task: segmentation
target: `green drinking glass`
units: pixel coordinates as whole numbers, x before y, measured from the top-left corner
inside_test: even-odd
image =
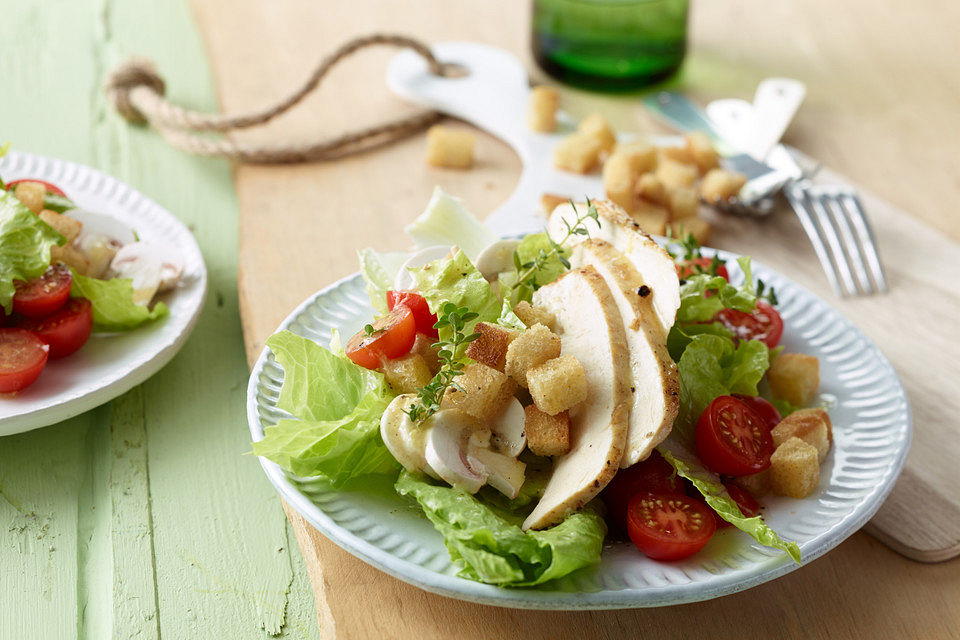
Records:
[[[596,90],[626,91],[646,86],[670,76],[681,66],[686,50],[686,37],[689,0],[533,0],[532,43],[534,57],[545,71],[562,82]]]

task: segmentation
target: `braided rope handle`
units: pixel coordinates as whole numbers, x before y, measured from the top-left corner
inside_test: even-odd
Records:
[[[261,110],[243,114],[211,114],[185,109],[165,99],[165,83],[151,61],[141,58],[132,58],[122,63],[106,77],[104,88],[108,100],[125,119],[134,124],[147,124],[155,128],[173,147],[194,155],[223,157],[247,163],[276,164],[331,160],[381,147],[415,134],[439,120],[442,116],[437,112],[425,112],[351,132],[320,142],[271,145],[239,142],[226,137],[201,136],[197,132],[227,133],[231,131],[265,124],[294,107],[317,87],[333,66],[356,51],[371,46],[387,45],[411,49],[425,59],[432,74],[445,75],[445,69],[426,45],[417,40],[397,34],[374,34],[353,39],[322,59],[304,83],[284,99]]]

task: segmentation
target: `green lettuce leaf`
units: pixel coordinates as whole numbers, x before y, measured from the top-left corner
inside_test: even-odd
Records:
[[[459,489],[434,484],[424,477],[402,472],[396,484],[397,492],[417,500],[428,518],[442,535],[451,558],[462,563],[461,577],[490,584],[515,587],[532,586],[564,576],[576,570],[599,561],[606,527],[602,517],[591,508],[572,514],[560,524],[545,530],[524,532],[519,525],[521,513],[499,513],[473,496]]]
[[[444,258],[430,263],[420,268],[414,268],[409,270],[416,283],[416,288],[427,301],[431,311],[435,312],[446,302],[451,302],[460,307],[466,307],[480,316],[475,321],[496,322],[500,316],[503,306],[501,300],[493,291],[490,285],[472,263],[464,251],[460,250],[451,258]]]
[[[671,435],[657,447],[662,456],[672,465],[679,475],[689,480],[703,496],[708,505],[725,520],[746,533],[763,545],[783,550],[799,565],[801,561],[800,549],[795,542],[782,539],[777,532],[765,524],[761,516],[747,517],[741,512],[737,504],[729,495],[718,477],[703,466],[694,455],[690,452]]]
[[[164,302],[157,302],[152,309],[132,302],[134,292],[131,279],[117,278],[103,280],[84,276],[71,269],[72,277],[71,296],[87,298],[91,303],[93,312],[95,329],[102,331],[123,331],[133,329],[143,324],[166,316],[169,312]]]
[[[366,283],[366,291],[376,312],[381,315],[385,315],[388,311],[386,299],[386,292],[392,288],[397,274],[409,255],[403,252],[380,253],[368,248],[358,252],[361,274]]]
[[[738,262],[745,276],[745,283],[739,287],[731,284],[721,276],[711,276],[707,274],[700,274],[689,277],[680,288],[681,303],[676,320],[677,324],[709,321],[720,311],[725,308],[748,312],[752,311],[756,304],[756,291],[749,257],[740,257]],[[708,290],[715,293],[709,297],[704,295]]]
[[[12,310],[12,299],[15,292],[14,280],[28,281],[42,275],[50,265],[50,248],[65,243],[65,238],[35,215],[11,193],[7,191],[0,191],[0,306],[9,314]]]
[[[486,247],[499,238],[473,215],[467,211],[460,200],[451,196],[438,187],[436,187],[425,211],[404,229],[414,240],[419,248],[434,246],[457,246],[472,259],[476,259]]]

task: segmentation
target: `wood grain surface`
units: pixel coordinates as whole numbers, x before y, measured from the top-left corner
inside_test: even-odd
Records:
[[[960,353],[949,324],[960,312],[960,300],[944,266],[960,263],[960,247],[946,236],[960,237],[960,217],[950,207],[960,197],[955,150],[958,132],[957,44],[948,25],[958,7],[930,1],[909,13],[861,0],[840,5],[822,0],[788,4],[741,0],[727,3],[701,3],[694,6],[692,55],[676,84],[695,98],[749,97],[758,80],[773,74],[806,81],[811,94],[786,140],[874,194],[865,198],[893,290],[889,296],[835,301],[796,220],[784,210],[768,223],[717,217],[715,246],[753,255],[831,300],[879,343],[903,377],[917,422],[909,476],[937,487],[948,512],[960,493],[956,416],[960,398],[944,391],[958,380]],[[860,532],[827,556],[775,582],[716,601],[655,610],[595,613],[530,613],[480,607],[427,594],[369,568],[322,537],[288,508],[315,590],[320,628],[327,638],[410,637],[556,637],[560,629],[601,638],[694,636],[708,619],[714,637],[955,637],[960,626],[960,561],[925,566],[907,560]],[[480,216],[507,198],[519,173],[519,161],[503,143],[481,134],[476,169],[465,173],[425,168],[422,136],[371,154],[331,164],[281,168],[237,167],[236,178],[240,211],[240,301],[248,358],[252,361],[279,322],[310,293],[356,269],[356,248],[405,249],[402,227],[423,208],[435,183],[461,197]],[[475,39],[512,50],[527,59],[528,4],[508,2],[407,3],[367,0],[344,3],[236,1],[226,9],[216,0],[191,0],[209,50],[224,110],[235,111],[261,106],[296,83],[322,54],[354,35],[379,30],[398,31],[431,40]],[[383,69],[390,52],[368,52],[332,72],[324,88],[284,120],[250,136],[324,136],[410,111],[383,87]],[[599,108],[624,130],[653,131],[632,96],[600,97],[566,89],[563,105],[577,117]],[[925,514],[912,510],[909,490],[896,503],[906,510],[880,517],[901,534],[924,528]]]

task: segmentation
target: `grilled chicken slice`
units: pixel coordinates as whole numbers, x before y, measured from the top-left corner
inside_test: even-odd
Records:
[[[626,256],[604,240],[588,239],[576,247],[571,261],[574,266],[591,265],[604,278],[617,304],[621,321],[624,325],[629,348],[632,382],[630,387],[631,397],[628,438],[621,466],[625,468],[648,457],[653,449],[669,434],[678,412],[679,382],[677,368],[667,351],[666,334],[653,308],[650,294],[643,276]],[[674,277],[672,286],[678,287],[678,280]]]
[[[588,399],[570,411],[570,451],[557,459],[541,500],[523,524],[523,529],[541,529],[559,523],[571,512],[580,508],[599,494],[618,470],[626,443],[630,405],[630,360],[624,325],[612,293],[601,275],[591,265],[572,271],[534,293],[534,304],[555,314],[557,332],[561,339],[562,353],[579,358],[586,374],[589,390]]]
[[[651,290],[651,301],[665,332],[673,325],[680,302],[676,267],[672,258],[618,205],[606,200],[591,201],[598,211],[598,221],[587,220],[586,224],[592,238],[605,240],[627,256],[642,275],[646,284]],[[578,202],[576,209],[569,203],[556,207],[550,217],[547,233],[557,242],[561,241],[567,233],[565,221],[572,225],[577,221],[578,213],[583,216],[587,211],[587,204]],[[586,236],[574,235],[565,242],[569,246],[585,240]]]

